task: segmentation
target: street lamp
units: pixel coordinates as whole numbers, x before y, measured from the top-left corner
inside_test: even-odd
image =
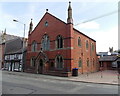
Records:
[[[23,55],[24,55],[24,51],[25,43],[24,45],[25,41],[24,43],[25,33],[25,29],[26,25],[23,23],[17,20],[13,19],[14,22],[17,22],[23,24],[24,26],[23,38],[23,42],[22,55],[22,66],[21,70],[23,73],[24,69],[23,71],[24,60]]]

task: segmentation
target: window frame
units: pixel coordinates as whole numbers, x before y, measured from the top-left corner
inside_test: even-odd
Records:
[[[50,50],[50,40],[48,35],[46,34],[44,34],[41,41],[41,46],[42,50],[46,51],[49,50]]]
[[[48,21],[44,21],[46,22],[44,24],[46,28],[48,25]]]
[[[79,67],[81,68],[82,66],[82,59],[80,58],[79,57],[78,66]]]
[[[86,50],[90,49],[89,48],[89,44],[87,39],[86,41]]]
[[[58,35],[56,39],[56,48],[58,49],[62,49],[64,47],[63,44],[63,37],[60,35]]]
[[[92,42],[92,51],[94,51],[95,47],[94,49],[94,44]]]
[[[81,42],[82,44],[81,39],[79,36],[78,41],[78,46],[81,47],[82,46]]]
[[[61,70],[64,68],[64,61],[63,56],[59,55],[57,55],[55,59],[55,63],[56,67],[55,65],[56,69]],[[58,62],[57,60],[58,58]],[[60,60],[61,59],[63,60]]]
[[[31,51],[33,52],[36,52],[37,50],[37,42],[34,40],[32,43],[31,49],[32,47]]]

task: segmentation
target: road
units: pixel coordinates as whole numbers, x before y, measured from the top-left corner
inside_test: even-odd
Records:
[[[79,82],[65,81],[55,80],[42,78],[38,78],[23,76],[14,75],[10,74],[4,74],[3,72],[2,77],[2,94],[118,94],[118,86],[116,85],[107,85],[101,84],[85,83]]]

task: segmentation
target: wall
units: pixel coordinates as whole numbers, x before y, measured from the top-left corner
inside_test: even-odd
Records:
[[[35,57],[39,54],[41,47],[41,42],[42,38],[46,33],[49,37],[50,41],[50,50],[48,51],[44,51],[47,55],[49,59],[49,63],[54,62],[55,65],[55,57],[60,54],[61,55],[63,56],[64,60],[64,69],[60,71],[72,71],[73,68],[78,68],[78,63],[79,57],[82,58],[83,62],[83,68],[79,68],[79,72],[82,73],[91,72],[95,72],[97,67],[96,58],[97,60],[96,53],[96,42],[90,38],[86,36],[81,33],[79,33],[75,30],[73,29],[72,24],[67,24],[63,22],[55,17],[48,13],[46,13],[38,24],[32,32],[28,37],[28,41],[27,56],[27,61],[26,68],[28,69],[32,69],[31,72],[35,72],[36,67],[30,66],[30,61],[31,57],[35,56]],[[56,37],[61,34],[64,39],[63,43],[64,47],[61,49],[57,49],[56,46]],[[31,52],[31,45],[33,41],[36,41],[37,43],[37,52]],[[82,41],[82,46],[80,47],[78,47],[78,37],[80,37]],[[86,40],[88,40],[89,46],[88,50],[86,50]],[[89,67],[87,67],[86,61],[88,57],[89,59]],[[94,45],[94,51],[91,50],[91,46],[92,42]],[[45,26],[45,22],[47,21],[48,22],[48,26]],[[94,66],[93,63],[93,57],[94,59]],[[54,71],[59,71],[57,70],[56,70]],[[50,74],[55,74],[53,73],[52,73]]]
[[[28,41],[27,56],[27,62],[26,67],[29,68],[30,68],[30,60],[32,56],[35,56],[35,58],[38,54],[41,48],[41,44],[42,36],[43,38],[44,34],[47,34],[49,36],[50,42],[50,50],[48,51],[44,51],[47,55],[50,61],[50,62],[54,62],[56,60],[54,60],[56,56],[60,54],[61,55],[63,56],[64,60],[64,69],[62,70],[67,70],[66,66],[67,67],[70,67],[71,57],[70,53],[71,49],[70,45],[69,47],[69,42],[68,42],[70,38],[68,36],[68,32],[66,23],[63,22],[57,19],[55,19],[57,18],[53,16],[48,13],[46,13],[43,17],[39,23],[30,35],[29,34]],[[58,35],[62,35],[63,39],[64,39],[63,42],[64,42],[63,47],[62,49],[57,49],[55,43],[56,45],[56,38]],[[37,46],[38,46],[37,50],[39,51],[35,52],[31,52],[31,45],[34,40],[37,42]],[[46,28],[45,24],[46,20],[48,22],[48,26]]]
[[[79,34],[76,30],[74,33],[75,33],[74,36],[75,34],[74,39],[74,66],[73,67],[79,68],[79,71],[80,73],[93,72],[97,71],[97,64],[96,60],[97,62],[96,49],[96,42],[80,33]],[[82,60],[82,67],[77,67],[79,66],[78,63],[80,57]],[[78,46],[78,40],[79,36],[81,40],[81,46]],[[89,46],[87,50],[86,48],[86,40],[88,40],[88,44]],[[89,59],[89,67],[87,67],[87,61],[86,63],[87,59],[88,57]],[[92,45],[91,47],[92,42],[94,46],[94,52],[92,49]],[[94,59],[94,65],[93,62],[93,57]]]

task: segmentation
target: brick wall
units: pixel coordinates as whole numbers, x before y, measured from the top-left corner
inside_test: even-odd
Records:
[[[50,50],[48,51],[44,51],[47,55],[49,59],[49,65],[52,61],[55,65],[55,57],[59,54],[63,56],[64,60],[64,66],[63,70],[60,71],[63,72],[67,70],[72,71],[73,68],[78,68],[78,58],[81,57],[83,61],[83,68],[79,68],[79,72],[82,73],[88,72],[88,69],[90,73],[91,72],[96,71],[96,42],[93,40],[89,38],[81,33],[80,33],[73,29],[73,25],[71,24],[67,24],[60,20],[48,13],[46,13],[38,24],[33,31],[28,37],[28,41],[27,56],[27,61],[26,68],[29,69],[30,67],[32,70],[33,73],[36,67],[34,68],[32,68],[30,66],[30,61],[31,57],[35,56],[35,58],[38,54],[41,48],[41,42],[42,38],[46,33],[49,37],[50,41]],[[63,37],[63,45],[64,45],[62,49],[56,49],[56,38],[59,34],[60,35]],[[37,52],[31,52],[31,45],[34,40],[37,42]],[[77,44],[78,37],[80,37],[82,41],[82,45],[80,48]],[[90,62],[90,67],[87,67],[86,64],[86,60],[88,57]],[[88,40],[89,46],[88,50],[86,50],[86,40]],[[95,44],[94,45],[94,51],[91,51],[91,43]],[[94,62],[94,67],[91,60],[93,60],[93,57],[95,61]],[[48,26],[45,26],[45,22],[47,21],[48,22]],[[50,73],[49,71],[47,74],[51,74]],[[56,72],[58,71],[54,69]],[[54,72],[51,73],[52,74],[54,74]],[[68,74],[67,72],[66,74]]]

